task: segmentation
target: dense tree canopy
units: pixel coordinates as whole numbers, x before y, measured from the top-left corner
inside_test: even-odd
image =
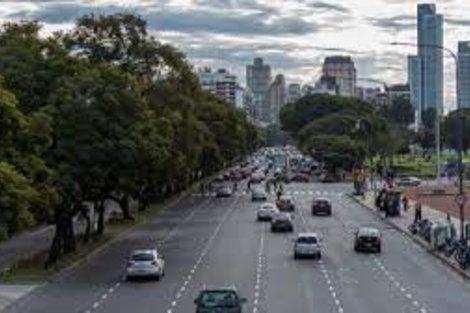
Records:
[[[350,169],[355,165],[362,164],[367,156],[372,157],[374,153],[379,153],[387,147],[391,146],[391,142],[380,142],[380,135],[388,133],[388,126],[386,121],[372,105],[357,99],[326,95],[313,95],[304,97],[297,102],[284,107],[281,113],[281,120],[284,129],[296,138],[301,149],[305,152],[311,154],[317,159],[323,162],[333,170],[339,168]]]
[[[394,124],[400,127],[405,128],[412,124],[414,122],[415,118],[414,108],[409,100],[403,97],[399,97],[394,99],[390,105],[382,106],[380,110],[382,115],[392,124]]]
[[[145,20],[127,13],[106,16],[92,15],[81,17],[73,29],[47,38],[39,37],[41,26],[33,22],[4,24],[0,31],[0,119],[0,146],[0,237],[10,236],[18,230],[43,221],[53,222],[56,226],[56,234],[50,253],[50,262],[75,249],[73,218],[80,213],[88,223],[86,241],[92,234],[99,235],[105,231],[104,204],[109,198],[120,205],[124,219],[133,219],[130,204],[130,198],[138,201],[140,210],[145,210],[152,199],[165,197],[183,189],[196,180],[215,171],[254,150],[259,144],[258,130],[247,121],[244,114],[229,104],[202,90],[184,55],[171,46],[161,43],[147,33]],[[90,212],[85,204],[93,203],[98,219],[97,229],[91,229]]]
[[[461,141],[463,151],[470,149],[470,109],[464,108],[452,112],[448,114],[445,118],[443,122],[443,134],[444,140],[446,144],[449,148],[457,150],[459,147],[459,141]]]

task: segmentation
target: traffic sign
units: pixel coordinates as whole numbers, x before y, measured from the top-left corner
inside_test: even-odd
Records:
[[[465,205],[467,202],[467,196],[464,192],[464,194],[457,194],[455,197],[455,202],[459,205]]]

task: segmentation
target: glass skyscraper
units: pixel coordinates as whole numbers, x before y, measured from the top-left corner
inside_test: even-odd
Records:
[[[470,41],[460,41],[458,44],[458,71],[459,69],[458,78],[458,93],[460,108],[470,108]]]
[[[415,113],[415,121],[418,128],[421,124],[421,115],[423,108],[423,104],[422,99],[423,97],[422,92],[424,91],[422,87],[423,76],[424,72],[422,70],[423,66],[420,57],[415,55],[411,55],[413,56],[408,56],[408,82],[410,90],[410,101],[413,106]]]
[[[423,97],[422,101],[423,109],[431,107],[436,109],[440,113],[442,113],[443,105],[443,51],[437,47],[443,45],[443,19],[442,15],[436,13],[436,6],[433,4],[418,4],[418,12],[417,16],[418,22],[418,56],[422,63],[422,88],[424,88],[421,93]]]

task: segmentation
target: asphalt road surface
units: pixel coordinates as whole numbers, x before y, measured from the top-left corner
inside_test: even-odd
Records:
[[[347,197],[351,186],[344,184],[291,184],[285,187],[286,192],[293,195],[297,208],[295,215],[295,232],[316,231],[323,237],[323,258],[319,260],[293,260],[293,234],[271,234],[267,223],[256,222],[256,204],[252,203],[249,195],[240,193],[226,199],[220,199],[210,196],[190,195],[163,212],[151,222],[138,228],[80,265],[63,274],[57,281],[44,285],[9,308],[5,312],[38,313],[61,313],[65,312],[88,313],[96,312],[103,313],[183,313],[196,311],[193,301],[202,286],[235,285],[248,301],[244,307],[244,312],[257,313],[305,313],[309,312],[330,313],[357,313],[438,312],[467,313],[470,309],[470,285],[409,240]],[[164,255],[166,262],[166,275],[160,282],[123,282],[123,273],[126,258],[131,249],[157,245]],[[383,233],[382,255],[356,254],[353,250],[353,232],[360,226],[375,226]],[[333,204],[333,217],[312,217],[309,206],[313,197],[320,195],[330,198]]]

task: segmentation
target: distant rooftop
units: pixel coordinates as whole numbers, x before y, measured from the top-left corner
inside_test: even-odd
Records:
[[[351,57],[349,56],[329,56],[331,57],[326,57],[324,63],[326,64],[330,64],[347,63],[353,63]]]

